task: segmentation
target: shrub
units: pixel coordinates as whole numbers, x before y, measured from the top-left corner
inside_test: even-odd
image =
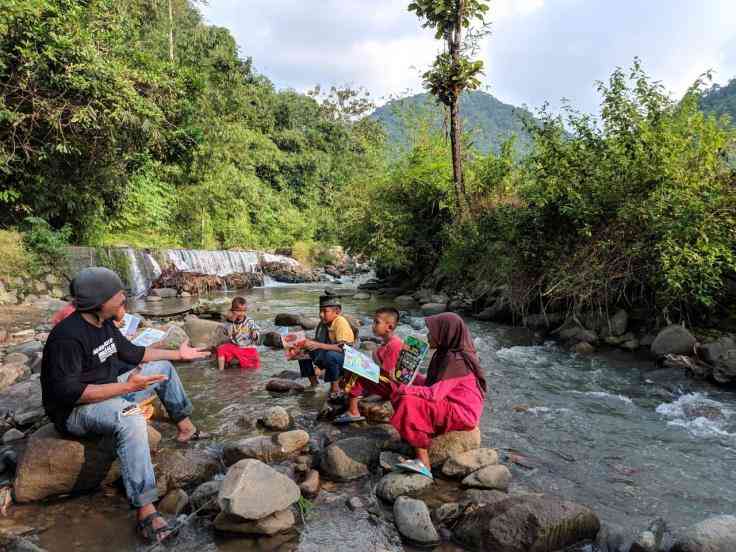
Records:
[[[0,263],[0,277],[6,278],[22,274],[30,268],[31,259],[29,254],[23,244],[23,237],[18,231],[12,230],[0,230],[0,258],[2,258],[2,263]]]

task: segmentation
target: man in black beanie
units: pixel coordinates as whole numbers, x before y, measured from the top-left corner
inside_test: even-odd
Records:
[[[200,435],[189,417],[193,409],[170,360],[193,360],[208,357],[209,352],[190,347],[187,340],[175,351],[136,346],[126,339],[113,323],[113,319],[126,300],[123,283],[115,272],[101,266],[83,269],[70,284],[77,310],[53,328],[44,348],[41,381],[44,408],[60,433],[82,437],[90,434],[114,436],[126,493],[132,505],[138,509],[138,528],[145,538],[159,542],[171,533],[171,528],[157,511],[153,504],[158,498],[148,442],[146,421],[136,404],[155,390],[178,429],[178,440],[184,443]]]

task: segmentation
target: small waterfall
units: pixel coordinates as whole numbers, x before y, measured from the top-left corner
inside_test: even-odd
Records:
[[[196,250],[175,249],[165,251],[166,256],[178,270],[189,272],[196,272],[220,276],[224,276],[234,273],[247,273],[257,271],[259,264],[259,254],[254,251],[218,251]]]
[[[156,280],[161,274],[161,270],[159,265],[152,255],[144,251],[138,250],[131,248],[123,248],[122,251],[126,256],[128,269],[128,282],[130,286],[131,296],[138,297],[145,294],[150,289],[152,282]]]

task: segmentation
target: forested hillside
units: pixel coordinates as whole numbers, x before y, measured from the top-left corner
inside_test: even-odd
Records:
[[[708,113],[712,113],[718,116],[727,115],[730,119],[732,123],[736,120],[736,79],[731,79],[727,85],[723,86],[715,85],[705,91],[700,100],[700,106],[703,111]]]
[[[257,73],[246,53],[240,51],[228,30],[206,25],[196,8],[187,0],[173,0],[173,17],[170,22],[167,3],[138,0],[9,0],[0,11],[0,226],[22,225],[27,216],[45,218],[55,229],[69,225],[73,241],[96,244],[177,245],[213,248],[282,246],[319,237],[330,231],[332,195],[372,168],[383,139],[380,127],[369,119],[353,125],[340,110],[344,102],[319,103],[315,98],[290,91],[277,91],[267,78]]]
[[[462,96],[460,112],[469,143],[481,152],[486,153],[490,151],[499,152],[503,143],[511,137],[516,137],[516,147],[521,151],[527,151],[531,143],[531,137],[523,122],[533,122],[533,116],[525,109],[502,103],[490,94],[480,91],[470,91]],[[417,120],[430,119],[435,129],[445,128],[445,114],[435,99],[425,93],[391,101],[377,109],[371,116],[381,122],[391,143],[397,145],[407,145],[411,140],[411,135],[415,130]]]

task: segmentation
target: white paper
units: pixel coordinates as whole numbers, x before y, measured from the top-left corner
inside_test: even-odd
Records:
[[[139,346],[148,347],[155,343],[161,341],[169,333],[151,328],[150,328],[145,330],[134,339],[133,338],[132,343]]]
[[[139,317],[126,313],[123,318],[123,323],[120,328],[120,332],[126,337],[134,334],[138,327],[141,321]]]

